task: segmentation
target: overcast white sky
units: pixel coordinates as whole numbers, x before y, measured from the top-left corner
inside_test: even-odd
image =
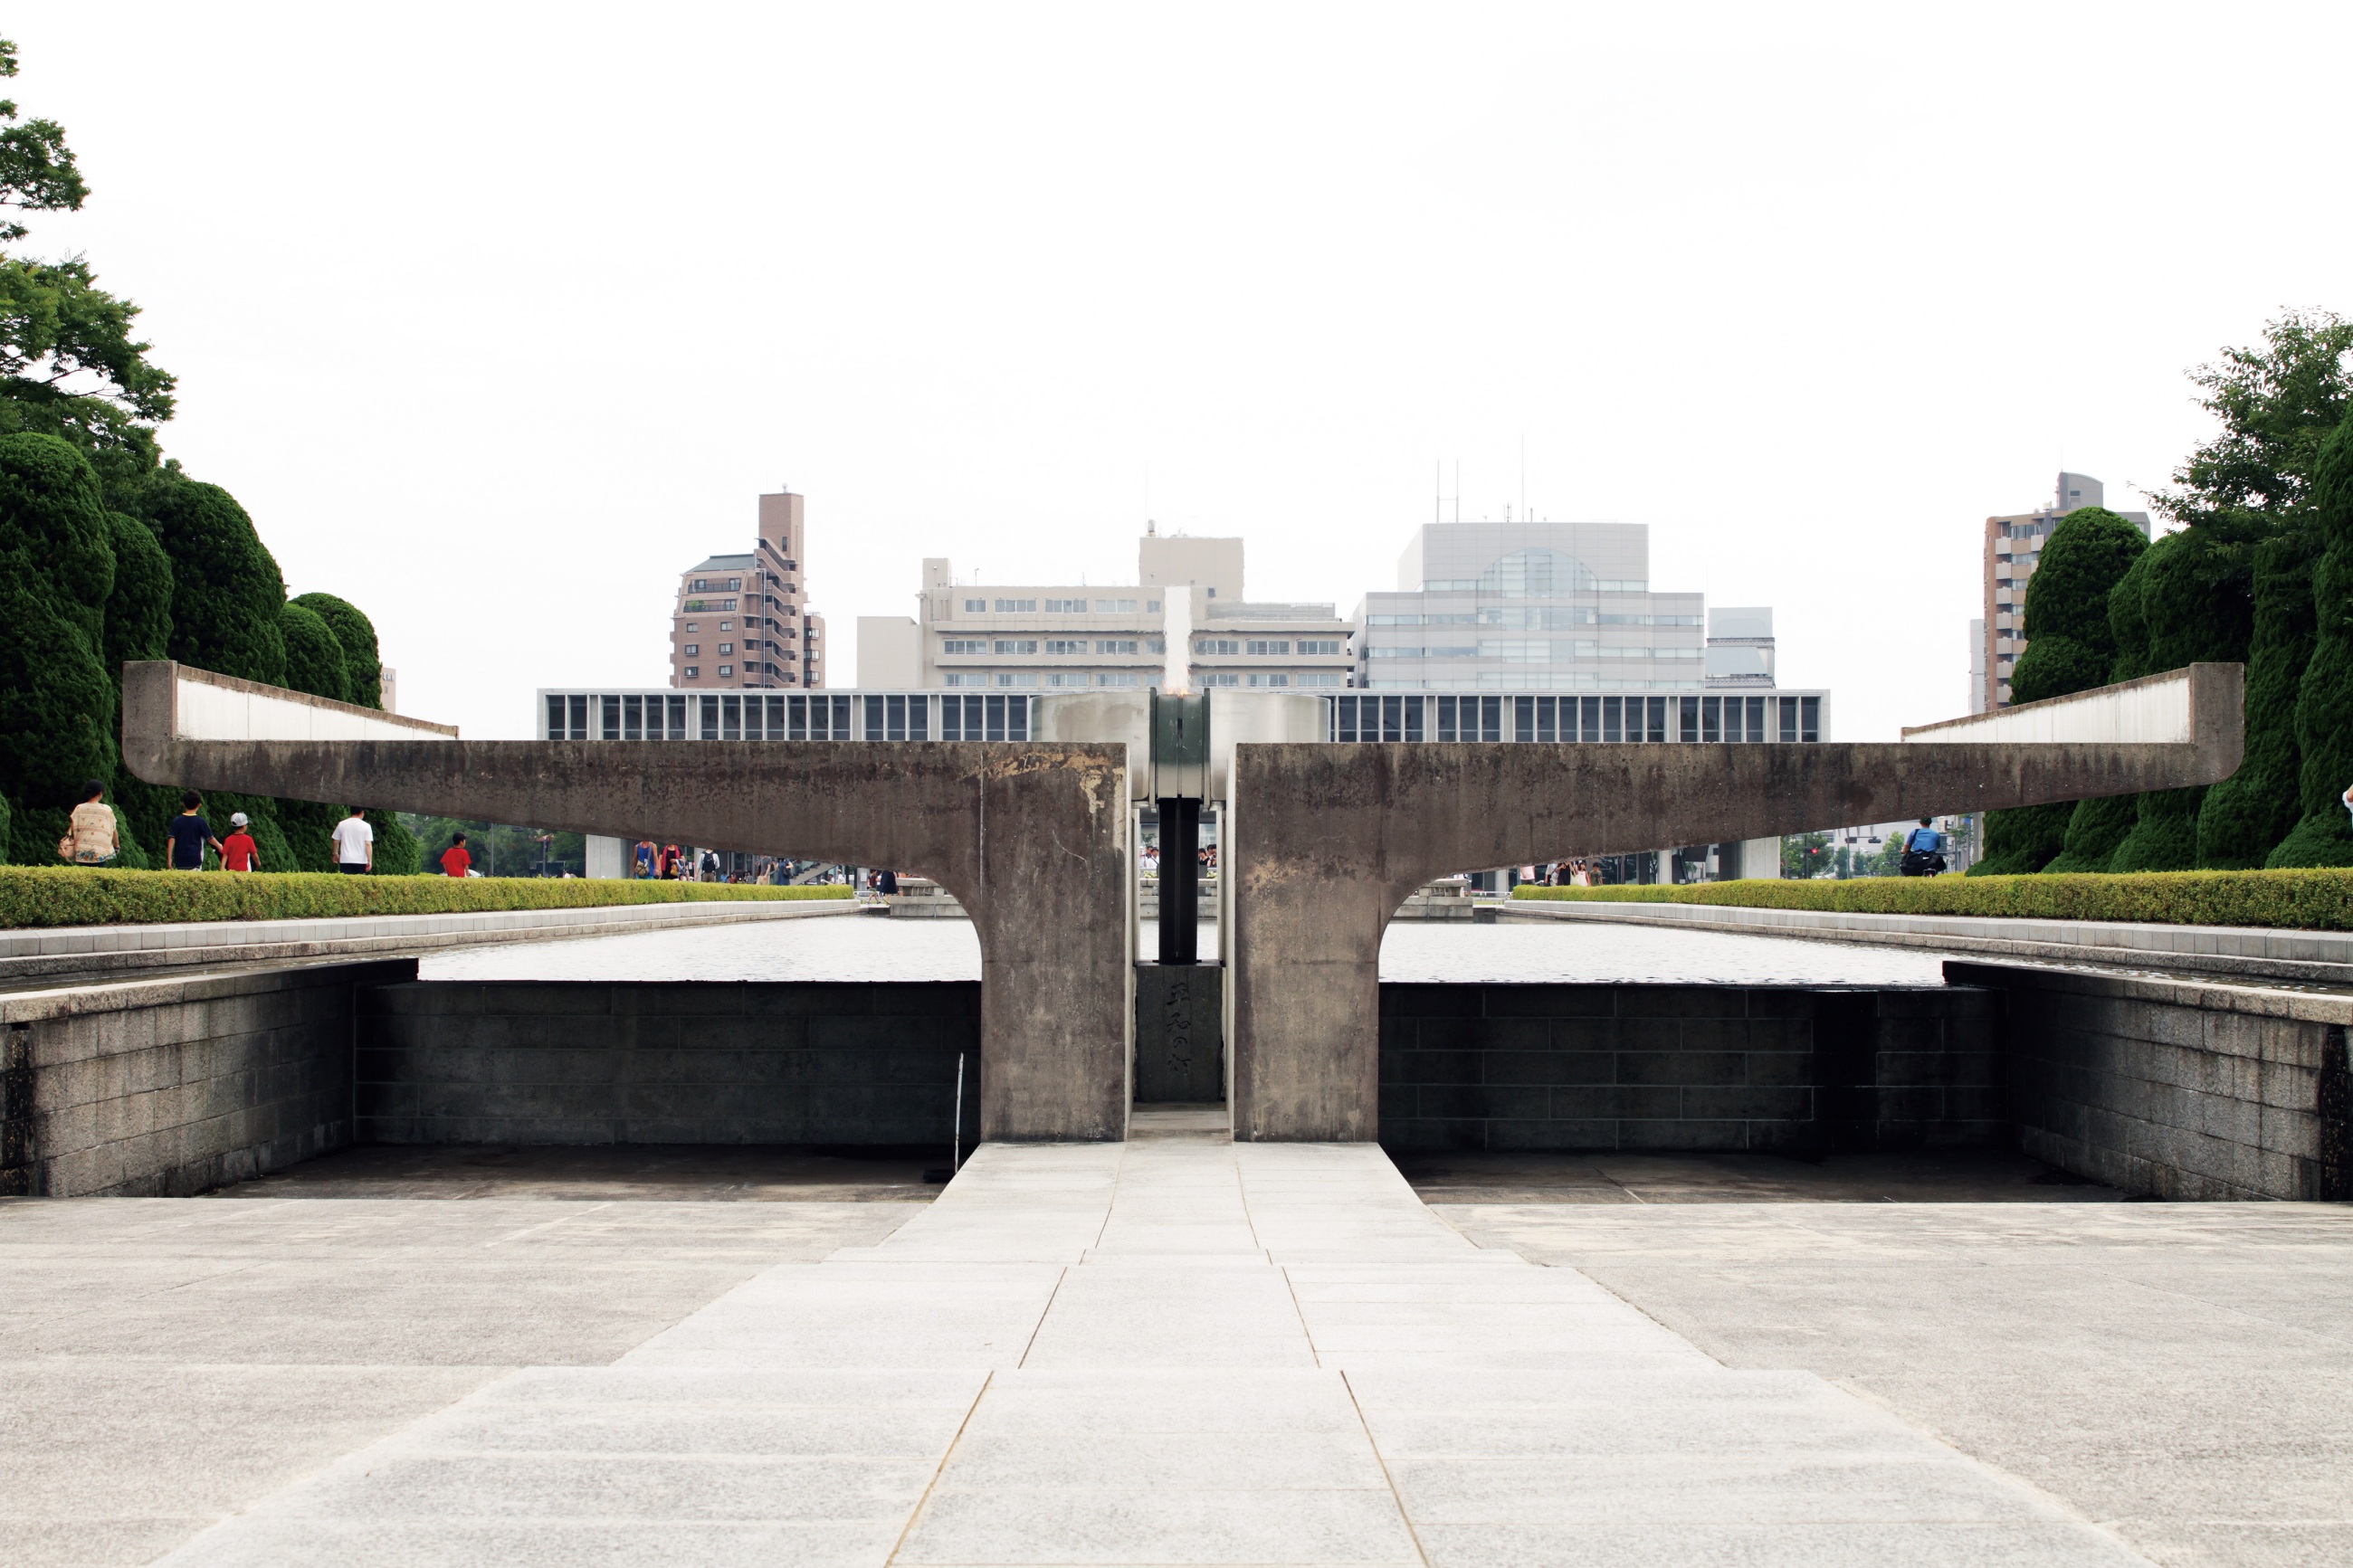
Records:
[[[143,327],[185,395],[165,448],[242,500],[298,591],[341,592],[375,618],[407,711],[519,737],[540,684],[662,681],[675,573],[751,538],[754,494],[787,482],[808,497],[810,579],[849,685],[856,616],[909,612],[925,554],[996,580],[1130,580],[1142,524],[1247,537],[1250,595],[1339,601],[1388,585],[1407,534],[1431,515],[1433,464],[1460,462],[1465,519],[1521,504],[1546,517],[1649,523],[1654,585],[1777,608],[1783,683],[1831,687],[1842,739],[1961,712],[1982,518],[2043,501],[2063,459],[2133,508],[2208,428],[2182,373],[2292,305],[2353,310],[2353,206],[2344,192],[2344,61],[2353,58],[2353,8],[2343,5],[1848,6],[1428,5],[163,5],[81,0],[7,19],[25,53],[14,97],[66,125],[97,193],[84,216],[38,224],[36,247],[86,250],[106,282],[146,307]]]

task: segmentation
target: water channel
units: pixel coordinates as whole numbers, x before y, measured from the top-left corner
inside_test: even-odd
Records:
[[[1630,925],[1474,924],[1448,921],[1399,921],[1390,926],[1381,949],[1381,978],[1397,982],[1662,983],[1933,985],[1942,983],[1942,954],[1903,949]],[[475,948],[429,956],[420,962],[420,977],[428,980],[844,981],[976,980],[981,958],[973,927],[964,921],[841,917],[796,920]],[[1201,952],[1216,952],[1216,927],[1202,926]],[[1147,921],[1141,950],[1155,952],[1155,938]]]

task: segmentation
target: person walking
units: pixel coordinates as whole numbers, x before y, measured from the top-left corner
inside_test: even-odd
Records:
[[[249,817],[245,812],[235,812],[230,818],[232,832],[222,844],[220,854],[223,868],[227,871],[250,873],[258,870],[258,843],[249,831]]]
[[[85,784],[82,800],[71,811],[68,831],[57,846],[61,858],[79,866],[105,866],[114,864],[119,855],[119,825],[113,809],[103,802],[103,783],[93,779]]]
[[[1931,818],[1924,817],[1906,835],[1898,866],[1899,875],[1906,878],[1937,875],[1947,868],[1942,852],[1945,847],[1944,836],[1933,827]]]
[[[190,789],[183,793],[183,811],[167,825],[167,868],[175,870],[203,870],[206,847],[217,852],[222,847],[202,812],[202,796]]]
[[[899,879],[897,872],[892,868],[884,868],[880,872],[879,879],[880,890],[886,899],[897,896],[899,889]]]
[[[352,806],[348,816],[331,831],[330,837],[335,848],[339,871],[344,874],[366,874],[373,870],[373,828],[364,819],[363,806]]]
[[[467,836],[462,830],[453,834],[451,846],[438,858],[445,875],[452,878],[462,879],[468,876],[470,867],[470,852],[466,848]]]
[[[655,868],[658,857],[658,847],[649,839],[641,839],[636,844],[634,851],[635,879],[651,879],[655,875]]]

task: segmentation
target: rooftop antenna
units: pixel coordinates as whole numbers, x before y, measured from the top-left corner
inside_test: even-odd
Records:
[[[1433,524],[1443,521],[1443,460],[1433,460]]]
[[[1460,463],[1458,457],[1454,464],[1454,491],[1453,495],[1454,508],[1453,521],[1459,525],[1461,521]]]
[[[1527,520],[1526,488],[1526,437],[1524,429],[1520,441],[1520,516],[1524,524]]]

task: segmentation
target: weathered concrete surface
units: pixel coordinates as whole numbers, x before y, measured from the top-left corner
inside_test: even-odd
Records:
[[[1381,932],[1400,903],[1422,884],[1455,871],[1683,844],[1743,840],[1834,826],[2087,798],[2217,782],[2237,771],[2243,747],[2240,667],[2200,664],[2189,670],[2189,740],[2177,743],[1613,745],[1456,744],[1261,745],[1237,748],[1227,832],[1227,876],[1236,880],[1229,964],[1236,1136],[1254,1140],[1366,1141],[1377,1127],[1377,955]]]
[[[2080,1511],[2166,1568],[2313,1568],[2353,1560],[2353,1369],[2343,1304],[2353,1296],[2353,1212],[2337,1205],[1921,1204],[1868,1203],[1452,1205],[1438,1211],[1480,1241],[1588,1276],[1734,1369],[1804,1369],[1856,1392]],[[2047,1563],[2048,1557],[1912,1556],[1890,1551],[1881,1563]],[[1786,1536],[1783,1547],[1741,1562],[1827,1564]]]
[[[1128,1099],[1132,983],[1124,746],[987,742],[211,741],[177,739],[180,681],[200,674],[161,661],[125,666],[123,756],[136,776],[152,781],[632,837],[649,824],[695,845],[914,871],[944,886],[971,913],[983,952],[980,1114],[987,1136],[998,1140],[1103,1140],[1124,1136]]]
[[[2138,1195],[2179,1199],[2353,1199],[2353,1074],[2347,1058],[2353,995],[2261,986],[1947,962],[1947,979],[2000,994],[2006,1016],[2005,1077],[2019,1148],[2040,1160]]]
[[[198,1192],[290,1164],[351,1142],[354,993],[360,986],[414,978],[413,959],[243,971],[0,995],[0,1195],[180,1194]]]
[[[1635,984],[1389,984],[1380,988],[1380,1141],[1387,1151],[1770,1151],[1803,1157],[1875,1151],[2007,1146],[2011,1138],[2001,1089],[1999,994],[1960,984],[1901,988]]]
[[[934,1145],[944,1165],[955,1116],[958,1057],[976,1070],[982,987],[970,982],[749,983],[426,982],[368,987],[358,997],[353,1121],[358,1143]],[[977,1100],[968,1081],[963,1101],[965,1148],[978,1135]]]
[[[1944,915],[1907,915],[1715,905],[1574,900],[1512,899],[1491,905],[1494,918],[1504,922],[1665,928],[1977,955],[1994,962],[2052,963],[2252,979],[2353,986],[2353,932],[2094,921]]]
[[[47,985],[172,970],[339,957],[407,955],[484,944],[603,936],[667,929],[860,915],[862,905],[844,900],[755,901],[724,900],[433,914],[150,923],[0,931],[0,984],[36,981]]]
[[[186,1568],[291,1563],[746,1564],[1633,1564],[2133,1563],[2137,1558],[2081,1518],[1853,1395],[1806,1373],[1728,1370],[1579,1275],[1472,1246],[1424,1208],[1377,1148],[1231,1144],[1208,1117],[1141,1113],[1125,1144],[984,1147],[940,1198],[879,1245],[768,1269],[605,1367],[538,1367],[481,1390],[247,1506],[168,1561]]]
[[[9,1568],[138,1568],[285,1485],[526,1366],[602,1365],[765,1269],[882,1238],[921,1205],[892,1202],[566,1202],[494,1193],[485,1202],[337,1198],[324,1201],[102,1198],[0,1201],[0,1276],[8,1285],[0,1321],[0,1556]],[[357,1551],[325,1554],[341,1563],[383,1562]]]

